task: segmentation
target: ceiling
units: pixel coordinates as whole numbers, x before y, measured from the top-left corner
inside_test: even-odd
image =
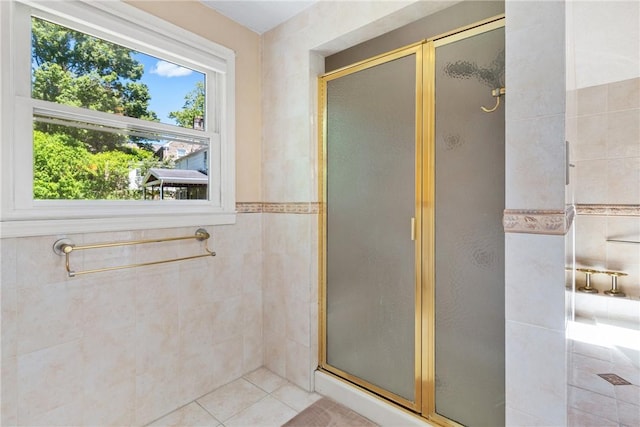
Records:
[[[259,34],[266,32],[299,13],[316,2],[318,0],[201,0],[203,4],[212,8],[222,14]]]

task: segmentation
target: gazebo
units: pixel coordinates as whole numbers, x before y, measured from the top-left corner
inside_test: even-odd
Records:
[[[157,198],[161,200],[168,199],[207,199],[208,176],[199,171],[195,170],[150,168],[142,181],[143,193],[143,199],[153,199]]]

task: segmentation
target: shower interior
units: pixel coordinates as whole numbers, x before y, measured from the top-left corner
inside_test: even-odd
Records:
[[[320,368],[434,422],[451,425],[504,425],[504,238],[501,220],[504,207],[504,18],[497,17],[465,29],[390,52],[326,74],[320,81],[320,103],[323,149],[321,158],[323,209],[322,223]]]

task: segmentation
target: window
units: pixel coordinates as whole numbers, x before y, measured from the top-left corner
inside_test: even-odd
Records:
[[[0,3],[2,65],[0,69],[2,104],[1,126],[2,168],[2,236],[230,223],[235,220],[234,173],[234,57],[231,51],[120,2],[13,2]]]

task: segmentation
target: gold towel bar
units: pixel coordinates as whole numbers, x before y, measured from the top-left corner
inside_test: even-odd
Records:
[[[130,241],[103,243],[79,246],[75,245],[68,239],[61,239],[55,242],[53,246],[54,252],[61,256],[65,256],[65,267],[69,277],[74,277],[78,275],[102,272],[131,268],[181,261],[211,256],[215,256],[216,252],[212,251],[205,245],[206,254],[197,255],[158,261],[133,264],[79,271],[72,271],[70,265],[70,254],[74,251],[133,245],[174,241],[180,240],[193,239],[200,241],[204,241],[210,238],[210,234],[205,229],[199,228],[193,236],[187,236]]]

